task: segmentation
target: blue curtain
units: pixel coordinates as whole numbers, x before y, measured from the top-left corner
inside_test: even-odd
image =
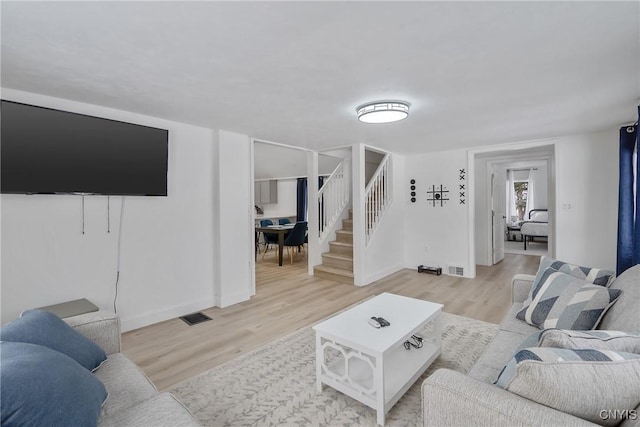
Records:
[[[297,178],[297,221],[307,221],[308,215],[308,201],[307,182],[307,178]],[[324,177],[320,176],[318,180],[318,189],[322,188],[324,181]]]
[[[307,195],[307,178],[297,178],[297,216],[296,221],[307,221],[307,208],[308,204]]]
[[[617,271],[618,275],[633,265],[640,264],[640,182],[638,178],[640,171],[640,155],[638,155],[638,128],[637,124],[620,128],[619,200],[618,213],[617,260]],[[640,116],[640,106],[638,112]]]

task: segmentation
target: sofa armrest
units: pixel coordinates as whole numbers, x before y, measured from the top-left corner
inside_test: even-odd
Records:
[[[450,426],[477,425],[505,427],[540,426],[595,426],[595,424],[526,399],[493,385],[475,380],[459,372],[446,369],[438,369],[422,383],[423,426]]]
[[[77,331],[101,347],[107,355],[120,352],[121,347],[120,324],[120,319],[118,315],[113,312],[106,310],[99,310],[99,311],[83,314],[62,319]]]
[[[536,275],[522,274],[518,274],[513,277],[512,282],[512,303],[520,302],[521,303],[525,301],[528,295]]]

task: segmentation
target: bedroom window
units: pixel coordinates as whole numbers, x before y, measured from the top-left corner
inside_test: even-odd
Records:
[[[528,181],[514,181],[514,193],[515,211],[519,221],[523,221],[525,218],[527,203],[528,185]]]

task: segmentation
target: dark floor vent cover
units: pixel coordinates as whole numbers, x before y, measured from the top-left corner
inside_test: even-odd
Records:
[[[182,320],[190,326],[207,321],[212,320],[209,316],[206,315],[201,312],[196,312],[198,313],[195,313],[179,317]]]

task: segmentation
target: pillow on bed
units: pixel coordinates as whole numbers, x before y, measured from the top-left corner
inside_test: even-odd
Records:
[[[545,212],[542,211],[538,212],[533,212],[530,221],[543,222],[548,222],[548,212],[544,211]]]

